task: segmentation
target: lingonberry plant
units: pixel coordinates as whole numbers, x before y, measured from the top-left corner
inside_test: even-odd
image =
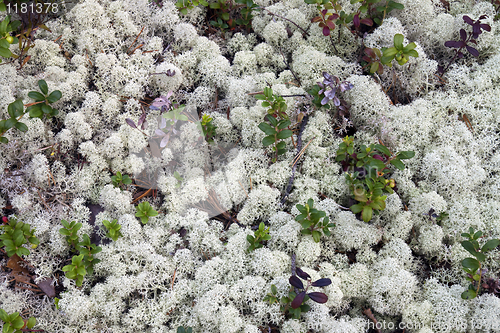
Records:
[[[286,112],[287,106],[283,97],[274,94],[271,88],[267,87],[263,90],[264,94],[259,94],[254,97],[263,101],[261,105],[264,107],[271,107],[267,110],[268,114],[266,117],[270,124],[264,122],[260,123],[258,127],[267,135],[262,142],[265,148],[266,147],[274,144],[273,150],[276,154],[273,158],[273,163],[277,161],[278,156],[286,152],[285,148],[286,144],[283,140],[291,137],[293,133],[289,128],[291,123]]]
[[[94,255],[102,251],[102,248],[90,242],[90,237],[86,234],[82,235],[83,240],[77,244],[77,249],[81,255],[84,254],[83,261],[82,261],[88,274],[93,274],[93,267],[95,264],[100,262],[100,260],[95,258]]]
[[[135,216],[140,218],[142,223],[144,224],[148,223],[149,219],[149,217],[153,217],[158,215],[158,212],[152,208],[148,202],[141,202],[137,207],[137,211],[135,215]]]
[[[337,151],[336,161],[341,162],[346,179],[354,199],[359,202],[349,207],[354,214],[362,213],[362,219],[366,222],[370,221],[373,213],[378,214],[378,211],[385,209],[385,201],[387,196],[382,193],[392,194],[395,183],[394,179],[387,179],[383,176],[389,172],[389,164],[391,164],[400,170],[404,170],[405,166],[401,160],[411,158],[416,154],[412,151],[403,151],[395,155],[386,147],[380,144],[372,144],[368,147],[363,144],[355,153],[352,137],[346,136]]]
[[[73,221],[69,224],[66,220],[62,220],[61,222],[64,227],[59,229],[60,234],[65,236],[65,239],[68,244],[76,249],[79,238],[77,234],[78,230],[82,227],[82,223],[77,223]]]
[[[249,248],[247,249],[248,251],[249,252],[262,247],[262,241],[266,241],[272,238],[269,234],[269,228],[265,229],[265,223],[261,222],[258,229],[254,232],[254,236],[250,235],[247,235],[247,240],[250,244]]]
[[[214,120],[208,115],[204,114],[202,117],[201,121],[198,122],[198,126],[199,130],[203,133],[203,136],[208,143],[213,143],[213,138],[216,134],[215,130],[216,130],[217,126],[214,126],[212,122]]]
[[[35,229],[31,228],[30,224],[24,223],[19,221],[14,217],[9,218],[5,217],[2,217],[3,226],[2,224],[0,227],[4,233],[0,235],[0,248],[5,246],[5,250],[8,257],[10,257],[16,254],[20,257],[23,255],[28,255],[31,253],[27,248],[23,247],[23,244],[30,243],[32,248],[35,249],[39,244],[38,238],[34,235]]]
[[[399,65],[403,65],[409,60],[409,56],[418,57],[418,52],[414,50],[416,46],[416,44],[412,42],[406,46],[403,46],[404,36],[400,34],[396,34],[394,37],[394,47],[388,48],[382,48],[383,55],[380,59],[381,63],[390,67],[392,67],[392,60],[396,59]]]
[[[444,44],[446,47],[455,48],[455,53],[453,57],[445,68],[441,66],[438,67],[438,70],[441,74],[447,71],[450,66],[456,59],[458,57],[460,60],[464,55],[462,51],[464,46],[468,52],[475,57],[479,56],[478,50],[467,44],[472,43],[478,45],[476,40],[482,32],[484,30],[490,32],[492,28],[487,24],[481,23],[481,20],[487,18],[487,15],[481,15],[478,20],[474,21],[468,16],[464,14],[463,18],[464,22],[472,26],[472,32],[467,33],[464,29],[460,29],[460,41],[448,41]]]
[[[87,273],[85,266],[85,263],[83,262],[84,256],[84,254],[81,254],[77,256],[76,255],[72,257],[72,261],[71,264],[67,265],[62,268],[62,272],[66,272],[65,275],[68,279],[76,280],[75,281],[76,286],[81,286],[84,278]]]
[[[9,315],[4,309],[0,309],[0,319],[4,322],[3,324],[2,333],[20,333],[24,332],[29,331],[36,325],[36,319],[33,317],[31,317],[27,320],[22,319],[22,318],[18,312],[15,312]]]
[[[117,172],[116,175],[111,177],[112,183],[114,187],[117,187],[121,189],[123,185],[129,185],[133,182],[132,181],[128,175],[122,175],[121,172]]]
[[[471,282],[468,287],[469,288],[460,295],[464,299],[474,299],[479,293],[481,286],[481,282],[483,275],[486,270],[482,268],[482,264],[480,264],[486,260],[485,252],[486,253],[494,249],[500,245],[500,239],[492,239],[487,241],[481,248],[478,241],[484,234],[480,231],[474,232],[474,228],[469,228],[469,233],[462,233],[461,236],[467,239],[461,242],[461,244],[464,248],[466,250],[476,258],[467,258],[461,261],[464,270],[467,274],[467,281]]]
[[[109,232],[105,235],[110,238],[114,241],[117,241],[118,238],[123,236],[119,230],[121,229],[121,225],[119,225],[117,219],[113,219],[111,222],[107,220],[103,220],[103,224]]]
[[[301,278],[300,280],[297,276],[293,275],[288,279],[291,286],[288,295],[281,298],[279,302],[281,311],[287,316],[289,316],[295,319],[300,319],[301,313],[306,312],[310,310],[310,306],[305,303],[310,299],[318,303],[325,303],[329,300],[326,294],[318,292],[307,292],[310,287],[324,287],[331,284],[331,280],[327,278],[323,278],[312,282],[310,276],[297,267],[296,270],[296,274]],[[271,285],[271,292],[263,299],[271,304],[278,303],[277,290],[276,285]],[[301,279],[305,280],[307,281],[306,285],[305,287]]]
[[[321,230],[325,236],[330,236],[330,232],[329,228],[335,227],[335,224],[329,222],[329,218],[324,211],[320,211],[312,207],[314,203],[313,199],[309,199],[305,206],[298,204],[296,206],[300,213],[295,219],[297,221],[301,224],[302,228],[301,233],[307,235],[312,235],[314,241],[318,243],[321,237]],[[320,223],[320,218],[322,220]]]

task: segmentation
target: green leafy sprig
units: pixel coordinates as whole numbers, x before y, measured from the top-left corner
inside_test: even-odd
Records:
[[[122,185],[129,185],[133,182],[132,181],[128,175],[122,175],[121,172],[117,172],[116,175],[111,177],[112,183],[114,187],[117,187],[121,189]]]
[[[314,241],[318,243],[320,240],[322,233],[326,236],[330,236],[331,233],[329,228],[335,227],[335,223],[330,223],[329,219],[324,211],[320,211],[312,207],[314,203],[313,199],[309,199],[305,206],[299,204],[295,205],[301,214],[294,219],[301,224],[302,228],[301,233],[307,235],[312,235]],[[320,218],[322,220],[320,223]]]
[[[102,251],[102,248],[90,242],[90,237],[86,234],[82,235],[83,240],[77,244],[77,248],[80,254],[80,255],[84,254],[83,263],[88,274],[93,274],[93,267],[96,263],[100,262],[100,259],[95,259],[94,255]]]
[[[0,309],[0,319],[4,322],[3,326],[2,333],[22,333],[27,328],[29,332],[36,324],[36,319],[33,317],[31,317],[27,320],[23,320],[19,313],[15,312],[9,315],[4,309]]]
[[[158,215],[158,212],[152,208],[148,202],[142,202],[136,207],[137,211],[135,215],[135,216],[140,218],[142,223],[144,224],[148,223],[149,219],[149,217],[153,217]]]
[[[404,36],[401,34],[396,34],[394,37],[394,47],[386,48],[382,48],[383,55],[380,60],[382,64],[392,67],[392,60],[396,59],[399,65],[403,65],[409,60],[409,56],[418,57],[418,52],[414,50],[417,45],[413,42],[403,47]]]
[[[106,236],[112,239],[113,241],[117,241],[118,238],[123,236],[120,231],[121,227],[122,226],[118,224],[118,220],[114,218],[111,222],[106,220],[103,220],[103,224],[106,228],[108,232],[107,232]]]
[[[66,272],[65,275],[66,277],[75,281],[76,286],[80,287],[82,285],[83,281],[84,278],[87,273],[85,266],[84,258],[84,254],[81,254],[77,256],[76,255],[72,257],[72,261],[71,264],[67,265],[62,268],[62,271]]]
[[[469,229],[469,233],[462,233],[461,236],[467,239],[461,242],[461,244],[467,251],[476,258],[470,258],[463,259],[461,263],[463,269],[467,274],[467,281],[471,282],[468,287],[468,289],[461,294],[462,299],[474,299],[478,294],[480,290],[482,277],[485,270],[482,268],[482,264],[486,259],[485,253],[491,251],[500,245],[500,239],[492,239],[488,241],[481,247],[478,241],[484,234],[480,231],[474,232],[474,230],[471,226]]]
[[[38,239],[34,234],[35,230],[31,228],[30,224],[24,223],[19,221],[14,217],[9,218],[3,217],[2,219],[4,223],[0,228],[4,231],[0,236],[0,247],[5,246],[5,250],[8,256],[10,257],[16,254],[20,257],[23,255],[28,255],[31,253],[27,248],[23,247],[23,244],[30,243],[32,248],[35,249],[40,243]]]
[[[60,234],[65,236],[66,242],[71,246],[76,249],[79,241],[79,238],[77,234],[78,230],[82,227],[82,223],[77,223],[73,220],[70,224],[66,220],[62,220],[61,223],[64,227],[59,229]]]
[[[250,235],[247,235],[247,240],[250,244],[249,248],[248,249],[249,252],[262,247],[262,241],[266,241],[272,238],[269,234],[269,226],[266,230],[265,225],[263,222],[261,222],[258,229],[254,232],[254,236]]]

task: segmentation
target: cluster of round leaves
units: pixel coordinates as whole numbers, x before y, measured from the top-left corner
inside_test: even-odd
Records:
[[[0,247],[5,246],[6,255],[10,257],[16,254],[20,257],[23,255],[29,255],[30,251],[26,248],[22,244],[30,243],[33,249],[39,245],[39,239],[34,235],[35,229],[31,228],[30,224],[24,223],[19,221],[14,217],[9,218],[3,216],[2,221],[4,224],[0,226],[4,233],[0,235]]]
[[[249,252],[254,250],[263,246],[261,242],[266,241],[271,239],[271,237],[269,234],[269,228],[265,229],[265,223],[261,222],[258,229],[254,232],[254,236],[250,235],[247,235],[247,240],[250,244],[249,248],[247,249]]]
[[[404,170],[405,166],[401,160],[413,158],[415,154],[413,151],[403,151],[395,155],[386,147],[380,144],[372,144],[368,147],[363,145],[355,152],[352,137],[346,136],[337,151],[336,161],[341,162],[344,172],[346,172],[346,179],[355,200],[360,203],[351,206],[350,208],[353,213],[362,213],[362,219],[366,222],[370,221],[373,213],[378,214],[380,210],[385,209],[385,201],[387,196],[382,193],[392,194],[395,183],[394,179],[387,179],[383,176],[389,171],[388,164],[393,164],[398,170]]]
[[[122,226],[117,223],[117,219],[113,219],[111,222],[106,220],[103,220],[103,224],[109,232],[105,235],[110,238],[114,241],[117,241],[118,238],[123,236],[120,231],[121,227]]]
[[[324,287],[331,284],[331,280],[328,278],[323,278],[312,282],[310,276],[299,268],[297,266],[296,273],[299,277],[293,275],[288,279],[291,286],[288,296],[282,297],[280,301],[281,306],[280,307],[281,311],[289,315],[295,319],[300,319],[301,312],[306,312],[310,310],[310,306],[305,303],[310,299],[318,303],[325,303],[329,300],[326,294],[318,292],[307,292],[310,287]],[[277,293],[277,289],[275,285],[271,285],[271,292],[263,299],[271,304],[278,303]],[[306,280],[306,287],[301,279]]]
[[[409,56],[418,57],[418,52],[414,50],[417,46],[413,42],[403,47],[404,36],[400,34],[396,34],[394,37],[394,47],[388,48],[383,48],[380,50],[376,48],[366,48],[364,51],[365,54],[362,59],[367,63],[363,67],[369,66],[369,73],[372,74],[376,72],[379,74],[383,74],[383,64],[392,67],[392,62],[395,58],[399,65],[404,65],[409,60]]]
[[[149,217],[153,217],[158,215],[158,212],[151,207],[149,203],[145,201],[139,204],[136,209],[137,209],[135,216],[140,218],[142,223],[145,224],[149,221]]]
[[[481,263],[487,259],[484,253],[491,251],[500,245],[500,239],[492,239],[487,241],[481,248],[478,241],[484,234],[480,231],[474,232],[474,230],[471,226],[468,233],[462,233],[461,236],[467,239],[460,244],[471,254],[476,258],[467,258],[461,261],[463,270],[467,273],[467,281],[471,282],[468,287],[468,289],[461,294],[462,299],[474,299],[480,291],[482,276],[485,270],[481,268]]]
[[[58,114],[58,110],[51,107],[48,103],[55,103],[62,97],[62,93],[58,90],[56,90],[48,94],[48,88],[47,83],[43,80],[39,80],[38,85],[42,93],[36,91],[32,91],[28,93],[29,98],[35,99],[35,104],[28,107],[26,110],[32,118],[41,118],[45,115],[49,118],[54,116]]]
[[[24,331],[30,331],[36,324],[36,318],[32,317],[25,321],[22,318],[17,311],[9,315],[4,309],[0,309],[0,319],[4,322],[3,326],[2,333],[21,333]]]
[[[21,25],[21,21],[16,21],[10,22],[10,16],[7,16],[0,24],[0,56],[5,58],[9,58],[13,55],[10,49],[10,45],[19,43],[18,37],[11,37],[10,32],[14,31]],[[5,4],[2,2],[0,5],[0,10],[2,9],[1,7],[5,8]],[[0,58],[0,64],[2,61]]]
[[[309,199],[305,206],[299,204],[295,205],[301,214],[294,219],[301,224],[302,228],[301,233],[305,235],[312,235],[314,241],[317,243],[320,241],[321,235],[321,230],[326,236],[330,236],[331,233],[329,229],[335,227],[335,223],[330,223],[329,219],[324,211],[320,211],[312,207],[314,203],[313,199]],[[323,219],[321,223],[319,219]]]

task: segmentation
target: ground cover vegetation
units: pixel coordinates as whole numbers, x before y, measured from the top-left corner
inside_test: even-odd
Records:
[[[3,332],[205,332],[244,333],[367,332],[500,332],[500,138],[499,1],[369,0],[79,0],[67,4],[57,1],[0,0],[0,135],[0,316]]]

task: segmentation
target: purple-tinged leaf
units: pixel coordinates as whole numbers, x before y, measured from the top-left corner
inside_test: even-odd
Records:
[[[146,117],[146,113],[142,113],[138,120],[138,126],[141,126],[144,121],[145,121]]]
[[[142,123],[141,129],[144,130],[147,128],[147,120],[143,120],[145,121]]]
[[[335,106],[339,106],[340,104],[340,100],[335,96],[334,95],[333,101]]]
[[[465,15],[463,17],[464,22],[470,25],[473,25],[473,21],[469,16]]]
[[[155,132],[156,135],[164,137],[162,136],[166,136],[164,135],[167,134],[160,129],[156,129]]]
[[[341,92],[348,91],[346,90],[350,90],[354,87],[353,84],[347,81],[344,81],[340,86]]]
[[[368,18],[363,18],[365,19],[361,19],[360,22],[361,23],[368,26],[373,26],[373,22],[372,20]]]
[[[460,29],[460,37],[462,41],[466,41],[467,37],[466,31],[464,29]]]
[[[475,39],[479,38],[478,37],[481,33],[480,25],[478,21],[475,24],[474,22],[473,29],[473,38]]]
[[[321,105],[324,105],[328,103],[329,102],[329,98],[328,97],[324,97],[321,102]]]
[[[353,19],[353,22],[356,28],[360,26],[360,23],[359,14],[356,14]]]
[[[289,282],[293,287],[301,289],[304,289],[304,286],[302,282],[299,278],[295,276],[291,276],[289,279]]]
[[[463,57],[465,55],[461,52],[458,52],[457,55],[459,59]]]
[[[330,28],[328,26],[324,26],[323,29],[322,33],[323,33],[324,36],[329,36],[330,34]]]
[[[491,29],[490,25],[486,24],[480,24],[481,29],[482,29],[489,32],[491,31]]]
[[[318,303],[326,303],[328,300],[328,298],[326,294],[318,292],[312,292],[308,294],[307,294],[310,298],[312,300]]]
[[[468,46],[466,47],[469,53],[474,56],[477,57],[479,56],[479,54],[478,50],[470,46]]]
[[[327,13],[329,11],[327,9],[323,9],[321,12],[321,13],[324,17]]]
[[[375,58],[375,51],[374,53],[373,49],[369,48],[367,48],[364,50],[365,54],[366,54],[371,58]]]
[[[443,44],[447,47],[454,48],[460,48],[460,46],[462,42],[456,41],[448,41]]]
[[[479,20],[482,20],[488,17],[487,15],[481,15],[479,18]],[[498,4],[498,1],[497,2]]]
[[[294,309],[296,309],[300,307],[304,299],[305,295],[305,291],[304,291],[300,293],[294,298],[294,299],[291,304],[291,307]]]
[[[477,41],[473,39],[472,39],[468,42],[473,43],[476,45],[477,45]]]
[[[313,282],[311,285],[311,286],[318,287],[322,287],[327,286],[331,284],[331,280],[328,278],[323,278]]]
[[[301,278],[305,280],[307,280],[311,278],[308,274],[301,269],[297,267],[296,270],[296,274]]]
[[[167,134],[165,135],[167,136],[164,136],[160,144],[161,149],[162,148],[166,146],[168,144],[170,136],[170,133],[169,133]]]
[[[168,69],[166,73],[166,75],[170,77],[174,76],[176,72],[175,71],[174,69],[173,71],[170,69]]]
[[[444,67],[440,65],[438,65],[438,73],[443,74],[444,72]]]
[[[134,121],[129,118],[126,118],[125,120],[129,126],[134,127],[132,128],[137,128],[136,123],[135,125]]]

